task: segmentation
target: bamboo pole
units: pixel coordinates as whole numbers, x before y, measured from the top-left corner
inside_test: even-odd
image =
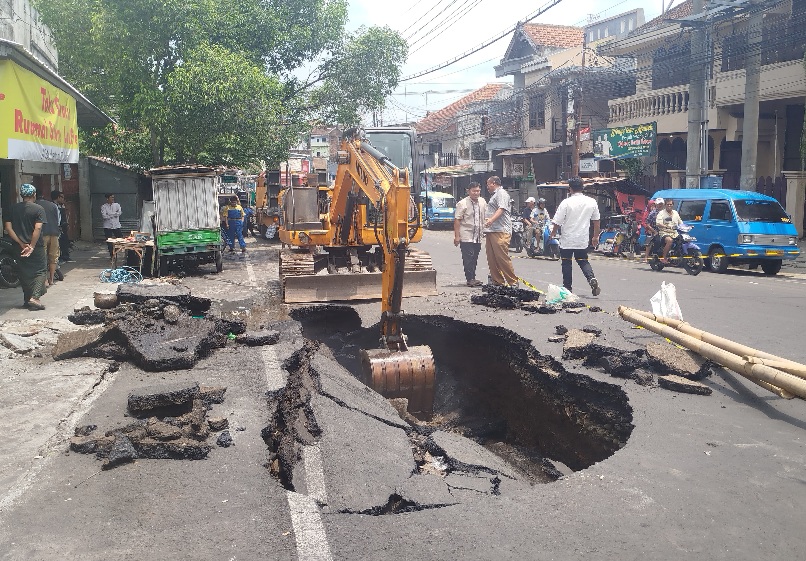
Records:
[[[707,343],[647,317],[635,310],[620,305],[619,313],[622,318],[650,330],[694,351],[706,358],[715,362],[757,383],[761,381],[802,398],[806,399],[806,380],[778,370],[764,364],[759,364],[746,361],[739,356],[711,344]]]
[[[683,321],[655,315],[650,312],[638,310],[632,310],[639,315],[674,328],[683,333],[739,356],[759,359],[759,364],[764,364],[802,378],[806,379],[806,365],[759,350],[750,347],[696,328]]]

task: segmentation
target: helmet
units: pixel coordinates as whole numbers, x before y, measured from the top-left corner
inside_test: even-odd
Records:
[[[664,199],[662,198],[656,198],[654,201],[655,204],[664,204]]]
[[[541,198],[538,199],[538,204],[545,203],[546,203],[546,199],[541,197]]]
[[[533,203],[535,202],[535,198],[530,196],[524,201],[527,203]]]

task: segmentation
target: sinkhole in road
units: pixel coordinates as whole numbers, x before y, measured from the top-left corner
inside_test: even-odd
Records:
[[[460,433],[480,443],[538,482],[552,481],[561,475],[546,460],[560,462],[573,471],[581,470],[607,458],[625,445],[632,431],[632,409],[624,392],[619,386],[595,380],[587,376],[570,372],[555,358],[543,355],[526,339],[507,329],[469,323],[442,316],[407,315],[403,326],[410,345],[428,345],[432,350],[436,365],[436,394],[433,417],[420,420],[426,426]],[[353,308],[340,306],[319,306],[296,309],[290,315],[301,323],[306,338],[320,341],[330,349],[336,360],[356,377],[361,378],[359,351],[378,346],[378,326],[363,327],[359,316]]]

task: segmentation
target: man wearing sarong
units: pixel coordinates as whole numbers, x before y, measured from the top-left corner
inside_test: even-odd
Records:
[[[47,292],[45,284],[48,277],[47,256],[42,235],[42,228],[46,221],[45,212],[43,208],[35,203],[36,195],[36,188],[30,184],[23,184],[20,188],[20,195],[23,201],[11,207],[11,221],[6,221],[4,225],[9,237],[19,246],[20,250],[17,260],[20,280],[24,295],[24,306],[30,310],[41,310],[46,309],[39,299]]]

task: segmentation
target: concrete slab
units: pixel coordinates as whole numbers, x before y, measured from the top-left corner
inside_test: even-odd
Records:
[[[39,345],[33,337],[27,337],[11,333],[0,334],[0,344],[12,351],[19,354],[27,354],[40,347]]]
[[[416,469],[409,440],[403,430],[386,424],[357,411],[341,407],[332,400],[320,395],[314,395],[311,400],[311,406],[317,420],[323,431],[318,444],[322,454],[328,460],[323,466],[324,486],[327,490],[327,503],[332,510],[358,512],[367,511],[387,504],[390,496],[394,494]]]
[[[661,373],[669,373],[685,377],[702,377],[708,369],[707,362],[703,357],[694,352],[687,349],[682,349],[670,343],[663,341],[653,341],[646,344],[647,359],[650,365],[655,368],[660,370]]]
[[[566,340],[563,347],[563,358],[568,359],[577,358],[581,358],[587,355],[589,346],[597,336],[593,334],[585,332],[579,329],[570,329],[566,335]]]
[[[93,328],[83,329],[62,333],[59,337],[52,351],[53,359],[57,361],[81,356],[90,349],[93,349],[110,338],[112,328],[107,326],[98,326]]]
[[[425,506],[448,505],[457,503],[457,499],[450,494],[449,487],[442,477],[434,475],[414,475],[402,483],[397,492],[402,498],[413,502],[420,506]]]

